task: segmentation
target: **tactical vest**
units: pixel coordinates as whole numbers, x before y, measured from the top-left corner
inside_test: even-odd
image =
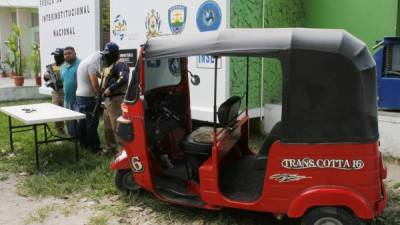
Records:
[[[55,64],[50,65],[52,66],[52,70],[56,76],[56,80],[61,80],[61,66],[58,66]]]
[[[117,62],[108,67],[103,68],[103,74],[104,78],[102,87],[104,90],[114,83],[118,83],[121,75],[120,75],[118,70],[117,72],[115,65],[123,62],[118,61]],[[112,96],[124,95],[126,92],[128,86],[128,82],[127,82],[122,86],[120,87],[112,93]]]
[[[53,63],[55,64],[51,64],[52,71],[53,71],[56,77],[56,84],[55,84],[58,88],[58,92],[63,92],[63,82],[61,76],[61,66],[57,66],[57,64]]]

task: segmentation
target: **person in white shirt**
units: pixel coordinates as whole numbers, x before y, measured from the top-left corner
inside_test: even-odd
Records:
[[[100,90],[98,78],[100,74],[100,62],[102,55],[98,52],[94,52],[82,60],[78,68],[77,75],[77,88],[76,93],[77,105],[79,112],[86,114],[86,119],[80,120],[78,123],[78,133],[81,147],[83,147],[97,153],[101,150],[100,145],[100,141],[97,129],[99,122],[99,111],[93,112],[96,105],[96,97]]]

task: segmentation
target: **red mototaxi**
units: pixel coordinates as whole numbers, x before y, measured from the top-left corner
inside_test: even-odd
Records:
[[[371,221],[385,210],[387,196],[383,182],[387,174],[379,149],[379,140],[376,99],[376,83],[375,64],[365,44],[344,30],[288,28],[284,29],[233,29],[195,34],[156,37],[148,40],[141,50],[137,66],[132,75],[128,92],[122,106],[123,114],[118,120],[118,134],[125,141],[124,150],[116,156],[111,168],[116,171],[116,184],[119,189],[134,191],[145,189],[164,201],[181,205],[216,210],[226,207],[272,213],[281,218],[285,215],[292,218],[302,218],[302,225],[314,224],[357,225]],[[260,57],[277,59],[281,63],[283,80],[282,117],[266,138],[258,154],[249,149],[249,126],[248,103],[249,83],[249,59]],[[209,55],[215,57],[214,98],[209,101],[214,107],[214,121],[209,127],[199,126],[192,122],[189,83],[198,84],[201,76],[193,75],[188,69],[188,56]],[[223,56],[242,57],[247,61],[246,97],[233,96],[220,104],[217,100],[218,61]],[[174,166],[170,169],[163,166],[158,156],[159,152],[165,152]],[[197,136],[208,137],[203,140]]]

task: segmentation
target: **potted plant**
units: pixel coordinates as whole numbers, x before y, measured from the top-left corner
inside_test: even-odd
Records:
[[[16,75],[15,70],[15,61],[14,56],[11,51],[9,51],[6,56],[5,61],[4,59],[4,64],[8,65],[11,69],[11,71],[9,77],[12,78]],[[8,45],[8,41],[7,40],[6,45]]]
[[[22,54],[21,49],[21,38],[20,40],[21,33],[21,29],[16,24],[12,24],[12,28],[10,33],[5,43],[9,51],[4,62],[10,66],[12,71],[11,75],[14,80],[16,86],[23,86],[24,80],[23,71],[24,73],[25,67],[25,60]]]
[[[40,65],[40,49],[39,44],[35,43],[33,44],[32,45],[32,55],[31,53],[30,59],[32,63],[33,69],[34,75],[35,73],[35,78],[36,84],[37,86],[41,86]]]

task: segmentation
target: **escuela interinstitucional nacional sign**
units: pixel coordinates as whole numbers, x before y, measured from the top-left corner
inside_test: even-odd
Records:
[[[39,0],[39,7],[40,40],[41,60],[41,71],[46,71],[45,66],[53,62],[54,60],[51,52],[58,48],[63,48],[67,46],[71,46],[75,48],[78,58],[83,58],[93,52],[93,51],[100,50],[100,4],[98,0]],[[40,93],[48,94],[52,91],[46,87],[40,88]]]

